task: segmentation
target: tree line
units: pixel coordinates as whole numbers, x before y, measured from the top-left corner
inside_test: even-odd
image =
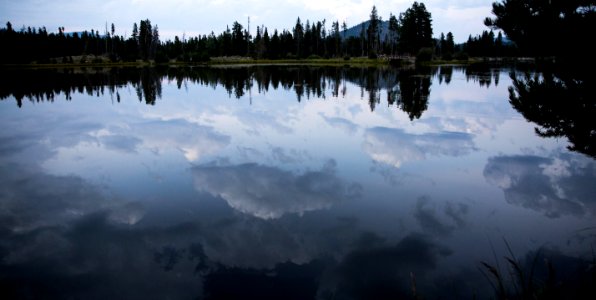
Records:
[[[191,62],[207,61],[210,57],[229,56],[252,57],[258,59],[270,59],[367,56],[375,57],[379,55],[416,54],[419,49],[433,46],[431,16],[423,3],[414,2],[411,7],[397,17],[391,14],[389,20],[389,33],[381,36],[382,19],[373,5],[367,26],[362,25],[360,36],[346,36],[347,24],[337,21],[329,23],[325,20],[303,22],[299,17],[290,30],[271,30],[263,25],[258,26],[254,36],[241,24],[237,21],[220,34],[212,33],[193,37],[175,36],[173,40],[160,41],[158,25],[152,25],[149,19],[133,24],[132,33],[129,37],[116,35],[114,23],[101,33],[97,30],[69,33],[65,32],[63,27],[59,28],[57,33],[48,31],[45,27],[39,28],[23,27],[19,30],[15,30],[10,22],[0,29],[0,63],[28,63],[34,61],[40,63],[65,63],[72,62],[72,56],[100,56],[107,57],[112,61],[154,60],[158,62],[166,62],[172,60]]]
[[[116,35],[114,23],[102,33],[97,30],[68,33],[61,26],[56,34],[44,28],[22,27],[16,31],[9,21],[4,28],[0,28],[0,64],[43,63],[73,63],[73,56],[80,57],[78,62],[87,62],[86,55],[102,62],[99,56],[115,61],[153,60],[157,62],[167,62],[173,60],[187,62],[203,62],[212,57],[231,56],[251,57],[257,59],[288,59],[344,57],[344,58],[366,56],[373,58],[383,55],[415,55],[422,59],[465,59],[469,56],[571,56],[579,51],[584,55],[590,55],[594,49],[583,44],[578,47],[569,47],[595,37],[593,32],[596,1],[592,0],[562,1],[505,0],[493,4],[494,18],[487,18],[484,24],[492,29],[474,37],[470,36],[465,43],[456,46],[452,32],[442,33],[439,39],[433,39],[432,16],[423,3],[414,2],[408,9],[396,16],[391,13],[387,23],[379,16],[376,7],[372,8],[369,20],[361,24],[358,35],[345,36],[348,29],[347,23],[302,20],[298,18],[290,30],[271,30],[263,25],[258,25],[254,36],[238,21],[219,34],[213,33],[193,37],[175,36],[173,40],[161,41],[157,25],[152,25],[149,19],[133,24],[131,35],[127,37]],[[382,26],[387,26],[388,30],[383,31]],[[502,35],[501,30],[505,33],[507,39]],[[495,36],[494,30],[499,30]]]

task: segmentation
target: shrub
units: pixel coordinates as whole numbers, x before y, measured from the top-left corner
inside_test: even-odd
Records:
[[[453,58],[453,57],[452,53],[446,53],[442,55],[442,59],[447,61],[451,61]]]
[[[346,55],[342,58],[346,61],[348,61],[352,58],[348,55]]]
[[[369,53],[368,58],[371,59],[377,59],[378,57],[377,53],[373,51]]]
[[[111,62],[118,62],[119,60],[118,56],[114,53],[111,53],[109,56],[110,63]]]
[[[454,57],[456,60],[467,61],[469,58],[468,54],[465,52],[457,52]]]
[[[165,63],[169,62],[169,59],[165,53],[161,51],[158,51],[155,57],[155,62],[158,63]]]
[[[200,52],[196,52],[192,53],[191,58],[191,62],[196,63],[202,62],[206,62],[210,60],[210,58],[207,52],[206,51],[202,51]]]
[[[417,56],[416,57],[416,62],[423,62],[432,60],[433,53],[433,49],[428,47],[424,47],[426,48],[421,48],[418,52]]]

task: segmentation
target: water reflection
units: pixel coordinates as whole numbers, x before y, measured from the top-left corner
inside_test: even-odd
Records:
[[[131,84],[137,94],[138,100],[153,106],[162,96],[162,80],[174,81],[179,89],[188,84],[198,84],[215,87],[222,86],[231,97],[240,98],[253,92],[267,93],[270,88],[276,89],[293,90],[299,102],[306,98],[325,98],[329,90],[332,97],[346,96],[346,81],[355,84],[362,89],[361,93],[363,97],[365,92],[372,112],[381,101],[381,90],[387,90],[387,105],[397,107],[408,114],[411,120],[418,119],[427,108],[431,89],[432,77],[438,74],[439,82],[449,84],[454,67],[424,68],[396,70],[387,68],[358,68],[270,66],[266,67],[210,68],[197,67],[193,68],[105,68],[18,70],[3,72],[0,78],[4,84],[0,89],[0,99],[14,97],[20,108],[24,99],[34,102],[47,101],[52,102],[62,94],[66,100],[72,100],[72,93],[84,93],[101,97],[108,94],[112,102],[120,102],[122,89]],[[455,68],[465,73],[468,80],[474,80],[482,86],[490,86],[492,76],[498,84],[498,70],[477,68]]]
[[[570,143],[569,149],[589,155],[596,158],[596,126],[593,118],[596,114],[596,93],[594,87],[594,74],[587,74],[576,71],[562,70],[555,68],[555,70],[549,70],[532,75],[528,73],[521,75],[517,73],[511,73],[513,84],[509,91],[510,102],[526,119],[537,124],[536,133],[542,137],[567,137]]]
[[[565,215],[572,215],[581,216],[587,214],[591,216],[596,215],[596,199],[591,195],[596,195],[596,187],[591,183],[596,182],[596,162],[579,159],[569,155],[561,154],[554,157],[544,157],[532,155],[508,156],[499,156],[490,158],[484,170],[484,175],[487,180],[503,190],[506,201],[511,204],[517,205],[543,213],[551,219]]]
[[[376,161],[384,163],[399,168],[403,162],[408,161],[422,160],[429,156],[437,156],[441,155],[452,156],[460,156],[468,154],[476,149],[475,148],[472,135],[466,133],[456,132],[448,132],[417,134],[413,134],[407,133],[400,129],[386,128],[380,127],[366,129],[364,138],[365,142],[364,147],[365,151]]]
[[[196,188],[200,191],[204,191],[221,198],[227,202],[229,206],[241,212],[250,214],[258,218],[269,219],[278,218],[287,213],[297,213],[301,215],[305,212],[327,208],[343,199],[349,199],[357,196],[358,186],[354,184],[348,185],[335,175],[336,162],[332,160],[325,164],[320,171],[311,171],[298,175],[273,167],[254,164],[247,164],[232,166],[208,165],[194,167],[192,171]]]
[[[567,151],[556,141],[534,137],[533,128],[507,103],[507,86],[512,84],[506,70],[448,67],[413,70],[277,66],[273,67],[51,70],[16,71],[1,88],[0,121],[4,129],[0,135],[0,288],[8,298],[206,298],[374,299],[383,298],[488,298],[494,296],[489,283],[477,269],[479,262],[508,254],[506,247],[497,242],[505,236],[529,273],[535,252],[552,261],[564,293],[582,290],[578,278],[569,272],[569,264],[585,265],[596,236],[593,226],[596,164],[589,158]],[[536,277],[537,286],[549,277],[542,266]],[[48,100],[52,105],[37,105]]]

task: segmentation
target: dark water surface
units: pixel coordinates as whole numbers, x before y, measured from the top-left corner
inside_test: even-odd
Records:
[[[499,269],[509,293],[515,294],[516,281],[504,256],[514,259],[529,274],[534,262],[533,281],[547,287],[549,265],[555,269],[558,287],[582,291],[596,235],[596,168],[592,143],[595,130],[591,122],[551,120],[543,105],[521,101],[510,103],[508,88],[515,85],[509,73],[515,69],[441,67],[433,69],[413,70],[278,66],[221,68],[17,70],[3,73],[0,95],[0,289],[8,298],[111,299],[181,299],[204,298],[317,299],[450,298],[495,297],[489,279],[494,279],[482,261]],[[535,132],[547,123],[559,129],[557,138],[543,138]],[[570,114],[588,113],[578,109]]]

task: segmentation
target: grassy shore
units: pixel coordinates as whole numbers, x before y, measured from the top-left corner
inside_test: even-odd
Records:
[[[367,57],[358,57],[346,59],[342,58],[317,58],[295,59],[255,59],[248,57],[214,57],[205,62],[185,62],[172,60],[168,62],[143,61],[141,60],[125,62],[126,61],[113,62],[104,57],[92,57],[92,59],[87,59],[75,56],[72,62],[36,63],[4,65],[4,67],[23,68],[49,68],[94,67],[140,67],[163,66],[225,66],[232,65],[236,66],[247,65],[305,65],[328,66],[355,66],[362,67],[395,66],[415,66],[415,58],[409,57],[397,60],[392,60],[385,58],[372,59]],[[466,65],[486,63],[497,64],[508,64],[518,62],[528,62],[528,58],[471,58],[467,60],[435,60],[419,63],[423,66],[433,66]]]

